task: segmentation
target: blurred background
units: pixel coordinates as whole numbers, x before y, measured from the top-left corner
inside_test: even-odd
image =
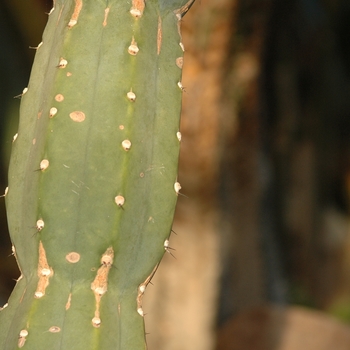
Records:
[[[179,177],[185,197],[180,195],[170,244],[176,259],[167,253],[145,297],[144,309],[149,350],[350,350],[350,51],[350,1],[343,0],[197,0],[183,20],[183,40],[185,47],[185,62],[182,82],[185,87],[182,122],[182,146]],[[1,140],[0,193],[7,187],[7,169],[12,140],[17,128],[20,98],[15,98],[27,86],[32,61],[52,4],[52,0],[0,0],[0,132]],[[6,303],[19,272],[11,251],[11,244],[7,230],[4,200],[0,197],[0,304]]]

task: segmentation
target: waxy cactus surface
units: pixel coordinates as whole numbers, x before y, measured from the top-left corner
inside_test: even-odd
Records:
[[[22,94],[19,131],[14,140],[9,173],[9,183],[6,199],[9,226],[14,252],[22,274],[7,304],[0,312],[0,349],[56,350],[85,350],[94,349],[137,350],[146,348],[142,302],[142,296],[165,251],[169,249],[169,238],[177,198],[181,187],[177,180],[178,157],[181,137],[179,126],[182,93],[181,74],[184,47],[180,32],[181,19],[195,0],[56,0],[37,51],[29,84]]]

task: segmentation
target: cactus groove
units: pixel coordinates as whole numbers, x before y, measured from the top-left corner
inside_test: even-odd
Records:
[[[13,249],[21,274],[7,305],[0,311],[0,350],[26,349],[31,350],[55,349],[77,350],[100,349],[133,350],[146,349],[142,297],[165,251],[169,251],[169,239],[176,202],[181,187],[177,179],[178,156],[181,138],[179,122],[183,89],[181,78],[184,46],[180,34],[181,19],[195,0],[55,0],[42,40],[38,46],[28,87],[23,90],[18,134],[14,137],[9,173],[9,183],[6,199],[8,220]]]

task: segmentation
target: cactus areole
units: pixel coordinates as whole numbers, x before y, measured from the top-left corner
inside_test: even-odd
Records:
[[[28,87],[23,90],[18,133],[14,139],[9,172],[9,183],[6,198],[8,221],[14,254],[22,273],[9,300],[0,313],[0,349],[57,350],[81,350],[98,349],[131,350],[146,349],[142,296],[167,247],[179,189],[177,174],[180,140],[179,125],[182,93],[181,74],[184,47],[180,31],[181,19],[195,0],[55,0],[41,42],[38,46]]]

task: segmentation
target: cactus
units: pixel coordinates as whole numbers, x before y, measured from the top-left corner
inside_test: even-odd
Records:
[[[142,296],[165,251],[169,250],[169,239],[176,202],[181,187],[177,180],[178,157],[181,138],[179,127],[182,94],[181,73],[184,49],[180,32],[181,19],[195,0],[56,0],[43,35],[43,42],[38,46],[28,87],[23,90],[18,134],[14,137],[9,173],[9,184],[6,194],[7,216],[13,248],[21,273],[7,306],[0,311],[0,349],[7,350],[23,348],[28,350],[55,349],[80,350],[101,349],[137,350],[146,348]]]

